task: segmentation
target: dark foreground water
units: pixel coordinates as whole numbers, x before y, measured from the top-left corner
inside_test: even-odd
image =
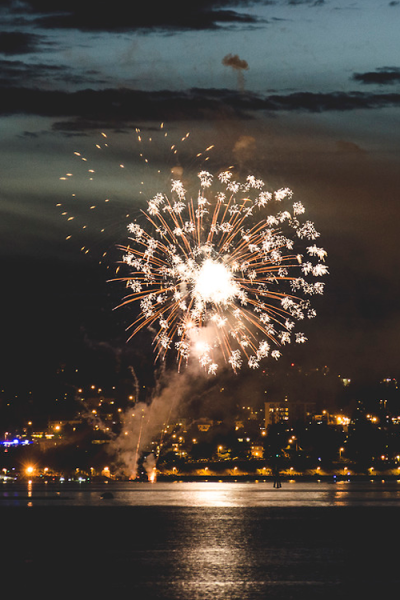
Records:
[[[21,599],[24,595],[54,598],[68,593],[76,598],[104,598],[144,600],[194,600],[323,599],[397,597],[400,584],[399,550],[400,536],[400,510],[399,485],[370,486],[366,484],[343,487],[312,484],[285,484],[281,490],[273,490],[270,484],[204,484],[168,484],[89,487],[18,488],[7,485],[1,488],[0,501],[2,551],[2,592]],[[112,491],[113,499],[101,499],[103,491]]]

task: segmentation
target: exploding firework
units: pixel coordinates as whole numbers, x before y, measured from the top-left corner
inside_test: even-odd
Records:
[[[127,275],[117,279],[125,282],[128,292],[120,306],[135,304],[139,306],[139,315],[128,328],[132,337],[145,327],[151,327],[154,332],[155,359],[164,359],[168,351],[176,353],[178,369],[195,357],[209,374],[215,374],[220,364],[226,363],[236,372],[246,360],[250,368],[258,368],[261,360],[269,356],[276,359],[281,356],[281,347],[293,341],[303,343],[307,339],[303,333],[295,331],[297,321],[316,316],[308,297],[323,293],[324,285],[319,278],[329,272],[324,262],[327,252],[313,241],[320,236],[313,223],[303,218],[305,210],[301,202],[293,202],[293,193],[287,188],[272,192],[266,191],[264,182],[250,174],[244,182],[235,181],[231,170],[214,175],[206,171],[198,173],[199,185],[194,198],[189,196],[181,180],[171,180],[170,194],[158,193],[149,202],[142,227],[137,221],[129,224],[130,244],[122,247],[122,261],[128,269]],[[298,243],[304,250],[295,248]]]

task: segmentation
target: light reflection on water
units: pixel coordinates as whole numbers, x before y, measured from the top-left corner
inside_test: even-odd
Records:
[[[150,483],[126,482],[105,484],[87,483],[51,483],[47,485],[35,482],[26,484],[16,483],[5,483],[0,488],[0,506],[36,506],[45,505],[96,506],[100,505],[113,506],[146,506],[217,507],[229,508],[240,507],[298,507],[317,506],[326,507],[363,505],[364,506],[400,506],[400,482],[344,482],[336,484],[323,482],[285,482],[281,489],[274,489],[271,482],[248,483],[218,482],[196,482]]]
[[[376,597],[397,598],[400,582],[397,547],[400,536],[400,485],[395,482],[379,483],[284,483],[282,488],[274,490],[272,482],[248,483],[111,483],[107,485],[89,483],[33,484],[8,483],[0,486],[0,507],[27,507],[3,511],[2,534],[7,543],[6,562],[1,564],[5,573],[18,571],[28,587],[25,595],[31,597],[33,589],[43,590],[44,580],[49,590],[64,588],[71,581],[71,592],[82,597],[136,598],[142,600],[336,600]],[[82,579],[77,588],[76,573],[82,573],[83,565],[86,573],[94,575]],[[101,499],[105,492],[111,492],[112,497]]]

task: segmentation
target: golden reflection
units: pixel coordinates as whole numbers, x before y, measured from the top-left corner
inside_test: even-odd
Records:
[[[208,506],[217,507],[232,506],[234,502],[232,497],[234,490],[232,487],[221,482],[216,483],[208,482],[202,482],[201,485],[197,484],[193,490],[188,491],[194,506]]]

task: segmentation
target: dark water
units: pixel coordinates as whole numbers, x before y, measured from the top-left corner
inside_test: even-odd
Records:
[[[102,488],[86,488],[78,501],[73,488],[63,488],[64,501],[50,490],[45,502],[43,489],[19,490],[8,488],[7,494],[14,493],[14,505],[4,501],[4,488],[0,502],[2,545],[2,591],[14,593],[18,598],[25,593],[55,598],[67,592],[77,598],[91,597],[144,600],[319,599],[397,597],[400,583],[399,555],[400,505],[394,487],[372,489],[365,486],[346,491],[348,500],[327,504],[328,500],[315,495],[323,492],[298,484],[283,494],[253,485],[242,486],[233,484],[190,485],[183,488],[170,485],[158,488],[109,487],[115,496],[104,504],[99,500]],[[82,497],[84,493],[93,495],[93,501],[85,503]],[[304,499],[297,505],[290,504],[289,494],[294,502],[296,496]],[[141,502],[132,498],[136,492],[142,494]],[[125,494],[123,503],[118,494]],[[15,502],[17,491],[20,503]]]

